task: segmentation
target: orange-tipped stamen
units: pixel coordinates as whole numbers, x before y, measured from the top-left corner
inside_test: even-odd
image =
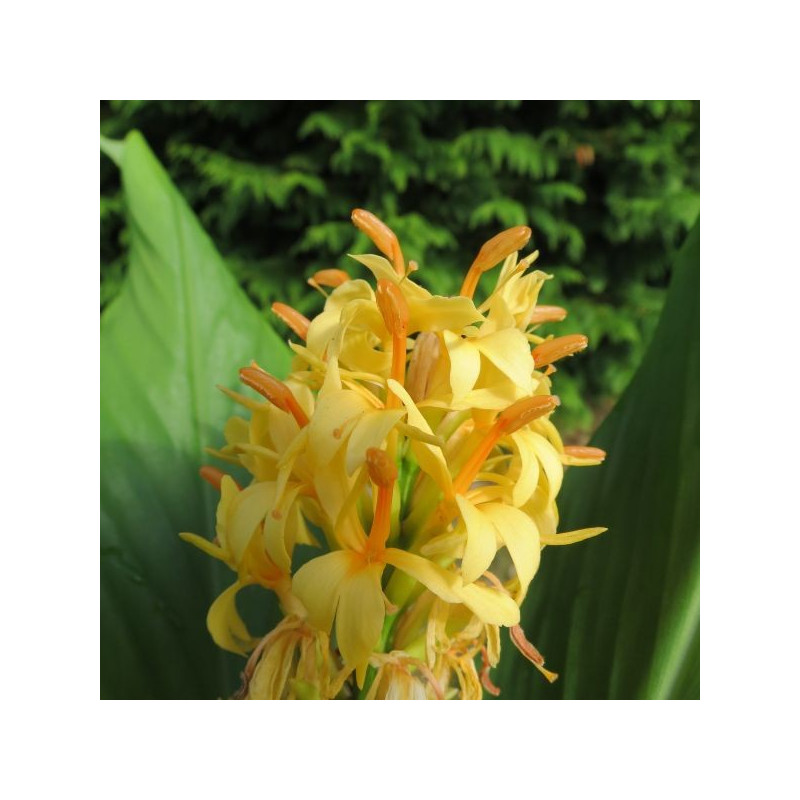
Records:
[[[323,286],[335,288],[350,280],[350,276],[344,270],[336,269],[324,269],[316,272],[312,277],[308,279],[308,283],[314,287]]]
[[[271,307],[273,312],[300,338],[306,342],[310,320],[292,307],[280,302],[274,302]]]
[[[405,273],[405,265],[403,256],[397,236],[388,226],[372,213],[363,209],[355,209],[351,215],[352,222],[357,228],[368,236],[383,254],[387,256],[392,262],[396,272],[403,277]]]
[[[407,301],[398,285],[387,279],[380,279],[377,285],[376,298],[377,304],[387,329],[392,337],[392,356],[391,377],[403,386],[405,381],[406,357],[406,342],[408,329],[409,311]],[[389,393],[386,404],[387,408],[400,407],[400,399],[393,393]]]
[[[542,305],[535,308],[530,320],[530,324],[541,324],[551,322],[556,322],[563,321],[567,315],[566,309],[556,306],[548,306]]]
[[[215,467],[206,465],[199,469],[200,478],[201,477],[214,488],[220,492],[222,480],[227,474]]]
[[[512,433],[540,417],[552,412],[561,403],[557,395],[538,395],[519,400],[501,412],[491,429],[486,434],[459,472],[453,482],[453,493],[458,494],[465,492],[471,485],[484,462],[502,436]]]
[[[288,387],[273,376],[257,367],[246,367],[239,370],[241,381],[255,390],[278,408],[292,415],[300,427],[307,425],[309,421],[307,416]]]
[[[518,226],[504,231],[484,243],[468,271],[461,288],[461,296],[472,298],[481,275],[495,266],[511,254],[521,249],[530,240],[532,233],[531,229],[525,226]]]
[[[509,629],[510,637],[513,643],[524,657],[530,661],[545,677],[551,684],[558,678],[558,674],[550,671],[544,668],[545,659],[539,652],[527,639],[522,629],[518,624]]]
[[[580,334],[573,334],[555,338],[544,342],[533,348],[532,354],[536,368],[543,367],[562,358],[573,355],[585,349],[588,345],[588,338]]]
[[[366,463],[369,476],[377,488],[377,497],[375,511],[367,545],[368,553],[372,555],[380,555],[384,549],[390,533],[391,511],[393,488],[398,475],[397,467],[393,461],[384,451],[377,448],[368,448],[366,455]]]
[[[599,448],[588,446],[566,446],[564,449],[564,454],[573,458],[581,460],[589,460],[595,462],[602,462],[606,457],[606,451]]]

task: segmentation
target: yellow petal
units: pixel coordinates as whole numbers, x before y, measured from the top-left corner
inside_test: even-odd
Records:
[[[228,528],[231,508],[234,501],[240,492],[239,488],[231,476],[225,474],[222,479],[220,488],[221,494],[219,503],[216,512],[216,529],[217,537],[223,550],[230,552],[230,546],[228,540]]]
[[[238,493],[231,504],[228,529],[228,544],[234,560],[239,563],[257,527],[265,518],[267,514],[274,507],[275,491],[275,484],[268,481],[254,484]]]
[[[459,592],[462,602],[480,619],[486,624],[510,627],[519,623],[520,617],[519,607],[511,597],[503,592],[478,584],[474,583],[462,587]]]
[[[287,491],[278,507],[274,508],[272,512],[267,514],[264,525],[263,538],[266,551],[271,560],[282,572],[289,574],[291,570],[291,556],[286,539],[286,522],[301,486],[297,485]]]
[[[475,506],[463,496],[457,494],[456,501],[466,528],[467,536],[461,567],[462,576],[465,584],[473,583],[488,569],[497,552],[497,539],[494,527],[489,519]]]
[[[193,533],[186,532],[182,532],[178,534],[181,539],[195,546],[208,555],[224,562],[227,561],[227,555],[224,550],[212,542],[204,538]]]
[[[386,279],[400,286],[410,306],[415,301],[427,299],[431,296],[429,292],[409,279],[405,279],[398,275],[391,263],[385,258],[371,254],[355,255],[350,254],[350,257],[367,267],[373,274],[376,280]]]
[[[338,608],[336,618],[336,634],[339,647],[346,665],[356,667],[359,685],[363,685],[363,675],[368,659],[379,640],[384,621],[385,609],[381,587],[381,577],[384,567],[383,563],[373,563],[364,566],[346,577],[341,584]]]
[[[563,468],[560,455],[550,443],[540,434],[534,433],[529,439],[530,445],[536,453],[547,478],[547,494],[549,503],[554,501],[561,487],[563,479]]]
[[[412,577],[448,603],[462,603],[459,592],[461,585],[461,580],[456,573],[448,571],[426,559],[420,556],[401,550],[390,548],[384,552],[384,561]]]
[[[315,413],[308,426],[310,449],[313,459],[321,466],[328,464],[346,440],[346,436],[364,412],[369,409],[364,399],[355,391],[340,390],[320,396]]]
[[[482,321],[483,317],[478,312],[470,298],[462,297],[452,297],[432,296],[420,302],[409,301],[409,317],[408,330],[410,334],[419,331],[459,331],[465,327]]]
[[[350,551],[338,550],[316,557],[301,567],[294,576],[292,583],[292,591],[301,601],[307,610],[309,622],[318,629],[326,633],[330,632],[338,603],[341,586],[350,573],[357,569],[357,556]]]
[[[480,371],[480,353],[474,344],[473,340],[463,339],[456,334],[445,330],[443,334],[446,348],[450,361],[450,383],[454,397],[460,397],[472,390],[478,378]]]
[[[418,461],[422,470],[433,478],[436,483],[449,497],[452,493],[452,478],[441,448],[437,446],[412,440],[411,449]],[[407,391],[396,380],[388,379],[388,388],[400,398],[407,411],[409,424],[433,436],[433,431]]]
[[[519,460],[519,472],[512,493],[512,502],[517,507],[524,505],[533,495],[539,480],[539,462],[530,440],[535,434],[525,428],[512,433],[511,438],[517,449]]]
[[[520,509],[500,503],[496,503],[481,507],[485,514],[493,523],[500,538],[506,546],[513,562],[520,584],[520,590],[516,600],[521,602],[539,566],[541,549],[538,531],[532,519]]]
[[[364,462],[367,449],[381,447],[388,434],[406,414],[405,409],[394,409],[392,410],[383,410],[367,411],[359,420],[349,437],[346,456],[346,466],[347,474],[351,475],[357,467],[361,466]]]
[[[567,545],[575,543],[597,536],[608,530],[606,527],[594,527],[556,534],[548,534],[540,536],[542,545]]]
[[[221,594],[220,594],[209,609],[207,617],[207,626],[215,643],[220,647],[231,652],[244,655],[255,645],[256,641],[250,634],[240,616],[236,607],[235,598],[237,593],[245,585],[237,581]]]
[[[478,336],[473,340],[476,348],[487,358],[505,375],[527,395],[533,392],[532,372],[534,367],[527,340],[522,332],[514,328],[507,328],[485,336]]]

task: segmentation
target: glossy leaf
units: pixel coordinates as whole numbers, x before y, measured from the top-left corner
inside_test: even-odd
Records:
[[[570,469],[559,503],[563,515],[560,531],[600,524],[609,528],[605,534],[574,546],[546,548],[523,610],[523,625],[528,637],[547,658],[547,667],[560,673],[560,679],[551,686],[507,643],[495,679],[507,698],[699,698],[699,221],[677,258],[667,302],[649,351],[627,391],[597,434],[593,443],[609,452],[604,466]]]
[[[116,698],[218,697],[233,690],[242,662],[215,647],[205,627],[206,612],[214,597],[233,580],[233,573],[177,538],[181,530],[212,537],[216,492],[198,478],[198,466],[209,461],[203,447],[221,444],[223,424],[233,411],[230,401],[215,389],[215,384],[237,385],[237,368],[254,360],[280,375],[288,370],[289,352],[229,274],[219,253],[140,135],[134,131],[123,141],[102,143],[121,171],[130,242],[129,269],[124,288],[101,318],[101,695]]]

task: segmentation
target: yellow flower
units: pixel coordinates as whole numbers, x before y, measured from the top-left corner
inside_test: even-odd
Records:
[[[521,604],[538,569],[544,546],[570,544],[604,531],[598,527],[559,534],[557,499],[565,467],[601,464],[605,454],[594,447],[565,447],[551,418],[560,401],[550,390],[554,363],[587,347],[585,336],[543,337],[539,327],[565,318],[565,309],[537,304],[548,275],[530,268],[538,252],[519,260],[516,252],[529,241],[531,230],[520,226],[498,234],[482,247],[467,272],[459,297],[437,297],[413,281],[416,264],[406,262],[395,233],[368,211],[355,210],[352,222],[372,239],[382,255],[353,256],[370,271],[375,284],[334,269],[319,270],[308,282],[326,297],[323,311],[311,320],[281,302],[272,308],[295,334],[293,373],[281,382],[254,363],[239,370],[241,381],[258,396],[222,389],[251,415],[232,418],[225,427],[226,445],[212,454],[247,471],[253,480],[243,488],[217,470],[203,467],[202,475],[221,491],[214,542],[189,533],[181,536],[232,568],[237,578],[212,604],[207,621],[212,637],[222,648],[249,655],[239,696],[251,698],[325,698],[352,696],[380,699],[480,698],[484,692],[499,693],[489,674],[500,658],[500,627],[509,627],[513,644],[549,679],[555,678],[519,627]],[[276,594],[285,618],[272,632],[254,637],[239,616],[235,598],[243,587],[256,584]],[[481,277],[502,262],[496,285],[479,308],[472,299]],[[299,543],[320,549],[297,568],[295,550]]]

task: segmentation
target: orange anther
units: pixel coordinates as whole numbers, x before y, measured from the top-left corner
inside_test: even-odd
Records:
[[[606,457],[606,452],[599,448],[588,446],[566,446],[564,449],[564,454],[577,459],[596,461],[603,461]]]
[[[538,395],[519,400],[500,413],[495,426],[503,434],[513,433],[534,420],[551,412],[560,404],[560,398],[555,395]]]
[[[369,448],[366,452],[366,459],[367,469],[371,480],[379,487],[391,487],[398,477],[398,470],[393,460],[389,458],[386,452],[378,448]]]
[[[273,312],[291,329],[293,330],[298,337],[305,341],[307,338],[310,322],[310,320],[290,306],[279,302],[274,302],[271,307]]]
[[[563,321],[567,315],[566,309],[556,306],[550,306],[540,305],[535,308],[530,320],[530,324],[540,324],[550,322],[554,322]]]
[[[278,408],[292,414],[300,427],[307,425],[309,420],[307,416],[288,387],[273,376],[257,367],[246,367],[239,370],[240,380],[255,390]]]
[[[200,476],[214,488],[220,491],[222,481],[226,473],[215,467],[206,465],[200,468],[199,472]]]
[[[352,223],[370,238],[380,251],[391,260],[397,273],[403,276],[405,268],[404,260],[397,236],[389,227],[371,212],[361,209],[355,209],[351,215]]]
[[[531,239],[532,231],[528,226],[518,226],[504,231],[484,243],[468,271],[463,283],[460,294],[466,297],[472,297],[482,274],[495,266],[506,257],[519,250]]]
[[[334,288],[350,280],[348,273],[339,269],[324,269],[316,272],[307,282],[313,286],[325,286]]]
[[[585,349],[588,345],[588,338],[580,334],[573,334],[555,338],[538,345],[532,350],[532,354],[536,368],[545,366],[564,357],[573,355]]]

